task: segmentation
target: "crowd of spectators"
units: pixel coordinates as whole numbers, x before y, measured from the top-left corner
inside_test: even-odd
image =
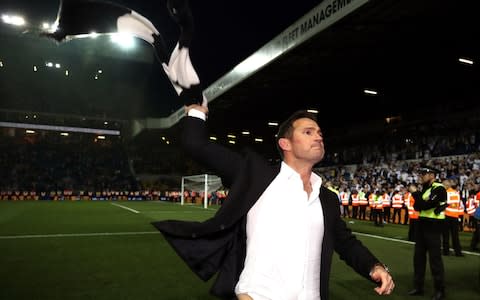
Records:
[[[392,161],[419,159],[428,160],[435,157],[461,155],[480,151],[480,121],[460,119],[442,123],[426,123],[416,124],[404,127],[382,128],[382,130],[364,134],[359,137],[340,136],[335,138],[332,146],[330,138],[327,134],[326,141],[327,152],[321,166],[352,164],[380,164]]]
[[[157,137],[147,137],[146,141],[125,143],[120,136],[108,136],[104,139],[98,139],[94,134],[73,134],[63,137],[59,132],[49,131],[39,131],[29,135],[22,129],[2,128],[0,143],[0,191],[7,193],[42,193],[46,195],[70,192],[76,195],[108,194],[112,197],[123,195],[126,199],[130,193],[144,195],[179,189],[181,175],[209,173],[186,156],[177,146],[167,145],[168,140]],[[480,191],[480,127],[466,126],[461,127],[459,123],[451,122],[448,126],[431,123],[406,128],[396,127],[391,134],[381,135],[364,135],[345,143],[329,145],[331,141],[326,140],[326,157],[317,170],[325,180],[340,189],[344,188],[355,189],[363,188],[383,190],[396,190],[417,180],[415,169],[421,163],[428,162],[443,170],[438,179],[455,179],[463,195]]]
[[[27,134],[23,132],[19,134],[13,135],[3,134],[0,143],[0,191],[29,191],[44,192],[72,190],[78,191],[135,190],[139,188],[136,180],[128,164],[128,158],[121,140],[118,136],[108,136],[103,139],[98,139],[95,135],[87,134],[73,134],[65,137],[56,132],[47,132],[43,131]]]
[[[409,184],[418,182],[418,167],[422,164],[427,164],[435,166],[442,171],[438,176],[439,181],[447,179],[451,179],[458,183],[458,187],[463,199],[480,191],[480,152],[475,152],[470,154],[438,157],[428,160],[420,159],[391,161],[380,163],[323,167],[315,170],[328,182],[339,189],[360,190],[360,189],[372,191],[377,190],[399,190]]]

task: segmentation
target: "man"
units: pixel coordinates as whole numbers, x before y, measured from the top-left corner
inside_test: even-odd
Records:
[[[475,251],[479,251],[478,247],[477,246],[480,241],[480,190],[476,195],[475,197],[469,204],[468,210],[471,211],[475,209],[473,213],[470,217],[471,219],[472,217],[473,224],[473,228],[472,239],[470,242],[470,250]]]
[[[479,249],[477,246],[480,241],[480,207],[477,207],[473,216],[475,224],[474,232],[473,232],[471,241],[470,246],[470,250],[473,251],[479,251]]]
[[[349,207],[350,199],[350,194],[347,188],[342,188],[342,189],[339,195],[341,200],[341,204],[343,209],[342,212],[342,217],[350,217]]]
[[[424,295],[424,286],[426,263],[426,257],[428,252],[430,268],[434,282],[434,294],[432,299],[437,300],[444,299],[445,295],[444,274],[444,270],[441,252],[441,237],[444,226],[444,221],[445,217],[444,210],[446,206],[447,195],[446,190],[442,184],[435,182],[436,176],[440,171],[430,166],[423,165],[419,170],[422,191],[417,191],[414,185],[410,185],[410,191],[414,199],[414,209],[420,212],[415,231],[414,268],[414,289],[409,292],[409,296]]]
[[[374,193],[374,201],[375,205],[373,213],[374,215],[374,225],[376,226],[383,227],[384,221],[383,216],[384,210],[383,203],[383,199],[384,195],[383,191],[378,191],[378,195],[376,190]]]
[[[360,206],[359,213],[359,219],[362,220],[366,220],[366,209],[368,205],[368,197],[364,190],[366,190],[368,191],[366,187],[365,189],[361,189],[359,193],[359,202]]]
[[[193,158],[210,168],[221,177],[224,184],[230,187],[228,198],[213,218],[201,223],[197,222],[167,221],[152,223],[162,234],[195,273],[203,280],[207,280],[219,272],[211,293],[224,299],[252,299],[256,300],[273,299],[328,299],[328,284],[332,258],[334,250],[359,274],[379,284],[374,290],[381,295],[390,295],[395,285],[387,269],[352,234],[340,216],[338,196],[323,186],[321,178],[312,171],[313,166],[324,158],[324,149],[322,133],[313,115],[303,111],[295,113],[280,126],[277,136],[277,145],[283,160],[280,165],[272,166],[260,155],[247,150],[243,155],[209,141],[205,121],[208,110],[206,106],[192,105],[185,108],[188,116],[184,119],[182,140],[185,148]]]
[[[391,194],[386,188],[383,192],[382,198],[383,212],[383,223],[385,223],[385,224],[390,222],[391,212]]]
[[[401,224],[401,210],[403,206],[403,199],[402,194],[400,190],[396,189],[393,193],[392,200],[393,215],[392,219],[392,223]],[[397,217],[398,215],[398,222],[395,221]]]
[[[444,186],[447,190],[447,203],[448,205],[445,210],[445,226],[442,237],[442,245],[443,255],[449,256],[449,240],[451,234],[452,244],[453,248],[456,256],[461,257],[463,256],[459,238],[459,219],[462,214],[463,216],[464,209],[462,201],[460,196],[460,192],[456,188],[456,182],[453,180],[444,180],[443,183]]]
[[[358,211],[360,203],[359,193],[358,193],[356,189],[354,189],[351,194],[352,208],[352,218],[357,219],[359,215]]]
[[[409,191],[407,192],[404,195],[404,200],[405,204],[407,207],[408,211],[405,217],[405,218],[409,220],[408,239],[410,241],[415,241],[415,234],[417,225],[417,221],[419,217],[419,212],[414,209],[414,203],[415,201],[411,193],[409,192],[411,190],[416,190],[416,185],[414,184],[410,184],[408,188]]]

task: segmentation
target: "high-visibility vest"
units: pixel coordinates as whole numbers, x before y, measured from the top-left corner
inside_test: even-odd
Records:
[[[352,201],[352,206],[357,207],[355,206],[359,206],[360,202],[359,204],[359,194],[357,193],[355,193],[351,195]]]
[[[452,188],[448,188],[450,189],[447,189],[447,202],[448,206],[445,210],[445,215],[450,217],[457,218],[463,214],[464,209],[463,204],[460,197],[460,193],[456,190]]]
[[[378,196],[374,193],[371,193],[368,198],[368,202],[370,207],[373,208],[375,208],[375,201]]]
[[[420,211],[420,217],[426,218],[437,219],[442,220],[440,219],[445,219],[445,212],[443,211],[438,214],[435,214],[434,209],[435,211],[435,207],[430,209]],[[422,199],[425,201],[429,201],[431,193],[435,188],[443,187],[443,185],[439,183],[435,182],[431,185],[431,186],[422,193]],[[442,205],[446,203],[445,202],[441,202],[438,204]]]
[[[477,198],[473,195],[471,195],[467,201],[466,203],[467,203],[466,207],[466,211],[469,216],[473,216],[477,207],[479,206],[478,200],[475,199]]]
[[[413,206],[415,201],[414,198],[410,192],[406,192],[404,195],[404,200],[407,206],[408,210],[408,214],[410,219],[418,219],[420,214],[419,211],[416,211]]]
[[[334,188],[331,186],[330,186],[326,188],[333,192],[337,195],[338,199],[340,199],[339,195],[339,191]]]
[[[383,195],[380,195],[376,197],[374,201],[375,203],[375,209],[378,210],[383,210],[383,204],[384,200],[383,199]]]
[[[391,202],[391,199],[389,195],[390,194],[384,193],[382,196],[382,203],[383,207],[390,207],[391,205],[390,200]]]
[[[349,205],[349,193],[347,192],[340,192],[340,197],[342,205],[347,206]]]
[[[474,202],[476,208],[480,207],[480,191],[476,194]]]
[[[393,195],[392,200],[392,207],[395,209],[401,209],[403,205],[403,201],[402,196],[400,193],[397,193]]]
[[[362,206],[364,206],[368,205],[368,201],[366,197],[365,196],[366,194],[362,191],[360,192],[359,193],[359,204]]]

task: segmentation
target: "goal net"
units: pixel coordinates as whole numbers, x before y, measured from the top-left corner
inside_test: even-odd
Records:
[[[200,175],[184,176],[183,175],[181,185],[181,205],[184,205],[185,203],[192,204],[203,204],[204,209],[208,207],[208,198],[209,194],[216,191],[223,186],[220,177],[215,175],[205,174]]]

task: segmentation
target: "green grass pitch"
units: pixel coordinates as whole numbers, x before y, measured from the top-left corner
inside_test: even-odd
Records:
[[[204,220],[215,214],[215,208],[207,209],[161,202],[88,202],[84,201],[70,202],[39,201],[33,202],[6,202],[0,202],[0,299],[183,299],[216,299],[208,294],[213,281],[203,282],[195,276],[173,251],[160,234],[150,225],[150,221],[166,219]],[[396,282],[396,289],[389,299],[429,299],[433,288],[429,270],[427,265],[426,293],[424,297],[409,297],[405,295],[412,286],[413,262],[413,245],[405,242],[407,234],[407,226],[388,224],[382,228],[374,227],[372,222],[354,221],[348,224],[361,240],[380,259],[389,265]],[[465,257],[443,257],[446,273],[447,299],[480,299],[480,254],[467,252]],[[372,283],[359,276],[335,256],[333,263],[330,284],[330,299],[378,299]],[[468,249],[471,233],[461,232],[462,249]]]

